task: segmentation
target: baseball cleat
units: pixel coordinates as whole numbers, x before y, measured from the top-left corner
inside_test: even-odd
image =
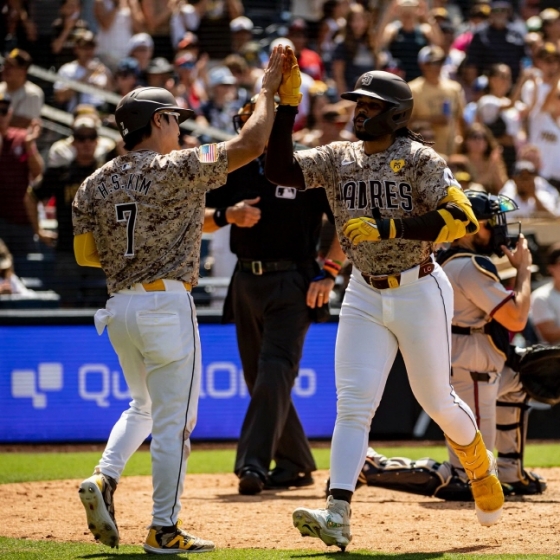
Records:
[[[328,546],[337,546],[344,552],[347,546],[352,541],[352,536],[350,530],[350,521],[351,511],[349,502],[341,500],[335,500],[331,495],[327,499],[327,505],[326,509],[318,509],[298,508],[292,513],[294,527],[298,529],[300,533],[303,537],[309,536],[319,538]]]
[[[150,527],[149,532],[143,547],[146,552],[157,554],[171,554],[194,553],[200,553],[213,551],[216,545],[211,541],[202,539],[192,535],[181,529],[181,522],[180,519],[174,527],[158,527],[154,526]]]
[[[98,472],[81,483],[79,489],[79,496],[86,512],[88,527],[96,540],[112,548],[118,548],[119,542],[119,533],[114,514],[114,510],[113,495],[117,484],[114,479]]]
[[[489,459],[489,474],[485,477],[481,479],[471,481],[471,488],[475,504],[475,509],[478,520],[482,526],[490,526],[496,523],[501,517],[504,500],[504,495],[502,486],[497,476],[497,470],[495,458],[491,452],[487,451]]]

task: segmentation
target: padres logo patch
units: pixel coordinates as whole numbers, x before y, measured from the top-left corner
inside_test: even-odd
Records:
[[[198,153],[198,158],[201,163],[215,163],[218,159],[218,150],[216,144],[206,144],[199,147]]]
[[[403,169],[405,164],[405,160],[404,159],[401,159],[397,160],[393,160],[390,162],[390,166],[392,170],[396,173]]]

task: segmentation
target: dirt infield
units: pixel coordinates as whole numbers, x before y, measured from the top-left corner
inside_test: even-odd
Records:
[[[473,504],[443,502],[437,499],[372,488],[360,488],[354,497],[352,525],[354,539],[349,549],[365,549],[398,553],[415,552],[557,554],[560,550],[560,536],[557,529],[560,498],[560,468],[535,470],[548,480],[548,489],[544,495],[521,498],[510,498],[505,505],[502,520],[493,528],[482,527],[477,523]],[[258,496],[240,496],[237,492],[237,480],[233,474],[219,475],[187,475],[182,516],[186,529],[214,541],[221,548],[308,549],[327,551],[326,547],[316,539],[302,538],[291,523],[291,511],[297,506],[320,507],[324,504],[323,494],[327,471],[315,472],[315,486],[276,492],[266,491]],[[0,517],[2,521],[1,536],[40,540],[71,541],[93,541],[85,523],[85,516],[77,491],[80,480],[60,481],[0,485]],[[114,497],[122,544],[141,544],[145,537],[151,509],[151,479],[147,477],[124,477]]]

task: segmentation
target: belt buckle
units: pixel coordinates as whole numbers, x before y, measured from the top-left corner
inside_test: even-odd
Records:
[[[471,334],[484,334],[484,327],[471,327],[470,330]]]
[[[251,270],[254,275],[261,275],[263,274],[263,270],[262,263],[261,261],[252,261],[251,264]]]
[[[387,278],[387,282],[390,288],[395,288],[399,287],[400,283],[399,277],[395,275],[389,275]]]

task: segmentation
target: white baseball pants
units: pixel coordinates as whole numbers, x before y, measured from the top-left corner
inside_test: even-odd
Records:
[[[387,378],[399,348],[402,353],[412,391],[421,406],[452,440],[462,445],[471,444],[476,434],[476,422],[471,410],[455,393],[450,381],[450,328],[453,311],[453,291],[447,277],[438,264],[430,275],[393,289],[377,290],[366,284],[359,271],[354,268],[340,313],[335,354],[335,373],[337,393],[337,416],[331,446],[331,488],[353,491],[366,455],[371,420],[380,402]]]
[[[201,373],[201,352],[195,309],[191,294],[183,288],[183,283],[165,280],[168,291],[146,293],[141,290],[122,290],[109,299],[105,310],[100,310],[95,318],[108,325],[109,338],[116,352],[132,397],[130,408],[123,413],[112,429],[106,448],[98,466],[101,472],[118,480],[129,458],[151,433],[152,437],[151,446],[153,489],[153,525],[170,526],[177,522],[181,506],[180,500],[182,493],[187,460],[190,453],[190,435],[196,423]]]

